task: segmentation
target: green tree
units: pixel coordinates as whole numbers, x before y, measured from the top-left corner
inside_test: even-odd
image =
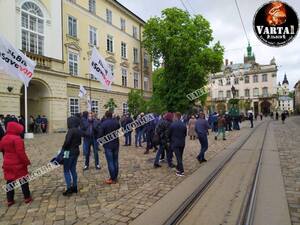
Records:
[[[128,95],[128,110],[132,115],[136,116],[141,112],[147,111],[146,110],[146,103],[143,96],[143,92],[140,90],[131,90],[129,94]]]
[[[114,110],[117,106],[116,103],[115,103],[113,98],[110,98],[106,104],[105,103],[104,108],[112,112],[114,112]]]
[[[177,8],[169,8],[162,11],[162,16],[149,19],[145,26],[143,35],[144,39],[143,43],[146,50],[152,55],[154,62],[158,62],[162,57],[164,63],[164,67],[158,71],[156,79],[153,83],[154,92],[152,101],[159,102],[157,109],[160,110],[164,108],[170,111],[185,111],[196,101],[204,101],[207,96],[202,96],[198,99],[192,102],[186,97],[186,95],[204,86],[207,82],[207,78],[208,74],[219,71],[223,61],[223,54],[224,50],[219,42],[212,44],[213,38],[209,22],[200,15],[196,15],[193,19],[187,12]]]

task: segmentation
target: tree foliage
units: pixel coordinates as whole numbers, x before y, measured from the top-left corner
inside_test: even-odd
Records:
[[[114,110],[117,106],[116,103],[115,103],[113,98],[110,98],[106,104],[105,103],[104,108],[110,110],[108,111],[114,112]]]
[[[128,95],[128,110],[132,115],[136,116],[141,112],[147,111],[146,110],[146,103],[144,99],[143,94],[141,90],[131,90],[129,94]]]
[[[158,70],[153,79],[153,86],[154,90],[153,97],[150,102],[154,107],[157,103],[157,110],[181,111],[182,112],[188,109],[193,102],[189,101],[186,95],[204,86],[207,82],[207,74],[219,71],[223,60],[223,48],[219,42],[212,44],[213,38],[209,22],[200,15],[191,18],[187,12],[177,8],[169,8],[162,11],[162,16],[149,19],[145,26],[143,35],[144,39],[143,43],[146,50],[153,56],[154,63],[163,58],[164,67]],[[206,96],[201,96],[201,102]]]

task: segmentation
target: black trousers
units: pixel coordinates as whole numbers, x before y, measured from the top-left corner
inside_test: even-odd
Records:
[[[28,182],[21,185],[22,192],[24,196],[25,199],[29,198],[30,196],[29,183]],[[14,189],[11,189],[13,190],[7,192],[7,200],[8,202],[12,202],[14,199]],[[8,182],[7,180],[7,185],[9,185],[9,183],[13,182],[13,180],[9,180]]]
[[[184,172],[183,163],[183,155],[184,147],[174,147],[173,150],[175,154],[177,161],[177,169],[180,173]]]

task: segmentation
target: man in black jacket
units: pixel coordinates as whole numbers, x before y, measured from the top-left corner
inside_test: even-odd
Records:
[[[62,149],[64,150],[64,159],[63,163],[64,167],[64,175],[66,183],[67,189],[63,194],[64,196],[68,196],[72,194],[73,193],[77,193],[77,176],[76,167],[79,154],[79,147],[81,144],[81,132],[79,128],[80,122],[79,118],[75,117],[69,117],[67,120],[68,129]],[[71,181],[72,179],[72,183],[71,185]]]
[[[117,182],[118,175],[119,169],[119,164],[118,160],[119,154],[119,140],[118,135],[113,135],[105,136],[107,135],[119,130],[120,126],[119,122],[115,119],[112,118],[112,112],[108,111],[107,111],[105,115],[106,119],[101,123],[100,129],[98,132],[100,140],[101,144],[103,144],[103,145],[108,166],[109,173],[110,175],[110,179],[106,180],[105,181],[106,184],[113,184]],[[105,139],[105,143],[101,141],[103,139]]]
[[[175,121],[171,123],[169,135],[170,135],[170,147],[175,154],[176,156],[177,161],[177,165],[176,170],[177,168],[176,175],[179,176],[184,176],[184,171],[182,159],[185,145],[185,140],[187,133],[187,129],[185,124],[180,120],[181,116],[181,113],[177,112],[176,114],[175,112]]]

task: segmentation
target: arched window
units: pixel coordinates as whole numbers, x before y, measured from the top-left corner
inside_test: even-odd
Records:
[[[40,8],[35,3],[31,2],[26,2],[22,5],[21,10],[21,21],[22,43],[22,50],[23,50],[37,54],[43,55],[44,53],[44,16]]]

